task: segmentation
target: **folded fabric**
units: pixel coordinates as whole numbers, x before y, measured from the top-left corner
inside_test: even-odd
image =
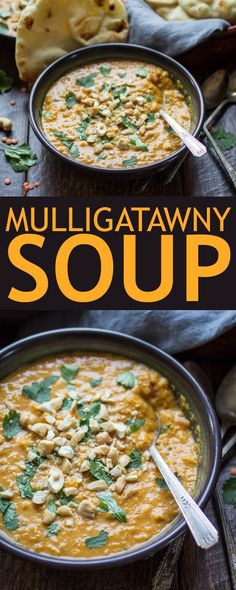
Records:
[[[179,55],[192,48],[207,39],[215,33],[225,29],[230,25],[227,21],[220,19],[208,19],[180,21],[166,21],[158,15],[142,0],[128,0],[126,4],[130,22],[130,28],[129,41],[133,44],[142,45],[156,49],[171,56]]]
[[[40,314],[26,324],[20,334],[21,337],[34,333],[57,328],[76,327],[86,327],[112,330],[125,333],[147,341],[170,353],[177,353],[192,349],[213,339],[236,325],[236,311],[174,311],[152,310],[148,311],[126,310],[115,311],[107,310],[90,310],[83,312],[60,312]]]

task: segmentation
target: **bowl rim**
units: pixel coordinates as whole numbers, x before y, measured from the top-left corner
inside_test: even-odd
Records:
[[[31,335],[16,341],[0,350],[0,363],[12,355],[36,342],[40,343],[45,340],[55,339],[57,337],[80,335],[93,336],[98,338],[102,337],[130,344],[155,356],[179,374],[196,393],[205,409],[209,424],[209,431],[214,449],[210,466],[208,482],[197,501],[199,506],[204,507],[208,501],[214,489],[219,473],[221,462],[221,439],[218,421],[212,405],[206,394],[198,383],[185,368],[172,356],[155,346],[136,337],[115,331],[90,328],[75,328],[71,327],[51,330]],[[10,538],[0,536],[0,546],[19,557],[28,559],[39,564],[61,568],[79,569],[102,568],[117,566],[149,557],[166,547],[186,531],[187,527],[182,516],[180,521],[171,532],[167,530],[165,537],[158,539],[152,538],[143,545],[138,545],[130,549],[127,555],[123,552],[100,558],[77,558],[55,557],[45,554],[33,552],[11,542]]]
[[[205,114],[205,105],[203,96],[199,84],[192,74],[180,63],[172,57],[154,49],[140,45],[128,43],[105,43],[80,48],[66,54],[52,63],[39,75],[32,88],[29,101],[29,118],[32,129],[42,144],[55,155],[66,163],[80,170],[87,172],[103,173],[108,176],[113,174],[118,176],[151,173],[170,164],[188,151],[184,145],[176,150],[168,156],[158,161],[142,166],[123,168],[111,168],[101,167],[91,164],[87,164],[73,159],[57,150],[47,138],[38,124],[36,119],[34,105],[37,95],[48,76],[60,67],[60,64],[68,62],[69,65],[78,56],[90,56],[94,54],[94,63],[102,58],[100,57],[96,58],[96,52],[100,50],[104,51],[104,59],[109,59],[109,49],[116,50],[118,54],[127,51],[126,59],[132,59],[132,52],[141,51],[145,57],[150,56],[150,64],[152,56],[154,64],[159,59],[164,62],[163,66],[168,70],[168,65],[172,65],[175,70],[182,75],[185,80],[188,80],[198,104],[198,116],[195,128],[192,133],[194,137],[198,136],[202,128]],[[107,50],[107,58],[105,56]]]

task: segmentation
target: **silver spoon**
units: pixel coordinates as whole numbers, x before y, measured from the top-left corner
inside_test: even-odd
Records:
[[[225,376],[218,389],[215,400],[215,404],[217,413],[221,419],[221,433],[223,438],[228,429],[236,425],[236,367],[233,367],[229,373]]]
[[[218,532],[203,512],[190,495],[185,489],[181,483],[168,466],[160,454],[156,447],[156,443],[160,432],[160,421],[158,416],[158,429],[154,440],[149,450],[151,456],[162,475],[180,510],[198,546],[204,549],[208,549],[218,542]]]
[[[227,158],[214,139],[209,130],[214,124],[219,117],[224,108],[230,104],[235,104],[236,102],[235,73],[234,78],[230,77],[229,83],[226,95],[226,97],[211,114],[204,124],[203,128],[204,132],[208,139],[218,156],[222,164],[230,178],[235,188],[236,188],[236,171]]]
[[[178,123],[164,110],[160,109],[159,113],[164,119],[171,127],[180,138],[192,154],[196,157],[201,157],[207,153],[207,148],[197,139],[192,135]]]

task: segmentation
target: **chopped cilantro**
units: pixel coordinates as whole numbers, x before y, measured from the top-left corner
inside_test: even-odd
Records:
[[[151,113],[148,113],[146,120],[146,122],[150,123],[151,121],[151,123],[155,121],[155,113],[153,112],[149,112]]]
[[[123,160],[122,164],[127,167],[131,167],[136,165],[137,163],[137,157],[135,156],[131,156],[129,159]]]
[[[126,514],[123,509],[118,506],[111,493],[109,492],[99,492],[97,495],[100,501],[99,508],[100,508],[106,512],[110,512],[117,520],[121,522],[126,522],[127,518]]]
[[[107,484],[108,485],[112,485],[113,481],[111,477],[107,471],[106,471],[104,466],[101,462],[96,459],[90,461],[90,472],[92,476],[96,479],[100,480],[104,480]]]
[[[62,378],[69,383],[74,380],[77,375],[79,371],[79,367],[78,366],[68,365],[62,365],[60,369]]]
[[[105,77],[107,77],[111,71],[112,68],[109,66],[102,65],[99,69],[101,74]]]
[[[15,172],[19,172],[28,171],[30,167],[36,166],[37,162],[37,155],[33,153],[33,152],[30,146],[26,144],[22,144],[21,146],[9,146],[4,148],[6,158],[9,162]]]
[[[123,116],[121,117],[122,123],[125,126],[123,127],[129,128],[134,131],[136,131],[136,127],[135,127],[130,119],[127,116]]]
[[[86,539],[85,542],[86,546],[91,549],[95,548],[99,548],[104,546],[107,543],[108,539],[108,535],[103,529],[97,536],[91,537]]]
[[[97,73],[92,73],[86,76],[82,76],[82,77],[77,79],[76,82],[77,85],[87,88],[89,88],[93,87],[95,83],[95,79],[97,75]]]
[[[129,419],[126,423],[130,426],[128,434],[131,434],[139,430],[145,423],[145,419],[141,419],[143,418],[139,419]]]
[[[93,379],[94,380],[90,381],[90,385],[94,388],[98,386],[102,383],[102,376],[101,378]]]
[[[142,456],[141,452],[135,449],[130,453],[130,461],[128,465],[128,469],[141,469],[142,467]]]
[[[148,76],[148,72],[146,68],[142,67],[136,72],[136,75],[140,77],[145,78]]]
[[[14,410],[12,410],[4,417],[3,422],[3,431],[5,438],[9,439],[9,440],[13,438],[15,435],[21,431],[20,420],[20,414]]]
[[[52,523],[47,527],[45,535],[48,537],[50,537],[56,535],[59,531],[61,527],[60,527],[59,523]]]
[[[66,96],[65,100],[66,102],[66,106],[70,109],[77,104],[77,100],[75,94],[73,93],[75,92],[69,91]]]
[[[128,389],[132,389],[135,385],[136,382],[133,373],[130,371],[125,371],[127,372],[122,372],[117,378],[117,384],[122,386]]]
[[[51,386],[58,380],[58,376],[53,375],[39,382],[32,382],[32,384],[24,386],[22,391],[22,395],[40,404],[50,400],[51,392]]]
[[[218,130],[214,131],[212,131],[212,136],[213,138],[216,142],[219,147],[222,151],[226,151],[231,149],[236,146],[236,136],[234,133],[228,132],[223,128],[219,128]]]
[[[29,476],[25,475],[20,475],[22,476],[17,477],[17,483],[21,497],[31,499],[33,496],[33,491],[30,483],[30,479]]]
[[[148,150],[148,146],[142,142],[140,138],[136,135],[134,135],[130,137],[130,143],[138,148],[144,152],[147,152]]]

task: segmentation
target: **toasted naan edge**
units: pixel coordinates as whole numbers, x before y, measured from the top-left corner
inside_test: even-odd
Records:
[[[232,23],[236,23],[236,0],[179,0],[180,5],[191,17],[195,19],[212,18],[221,18],[227,20]]]
[[[20,78],[31,85],[40,73],[51,63],[65,54],[78,48],[98,43],[117,42],[127,41],[128,35],[128,20],[126,10],[121,0],[30,0],[29,4],[22,13],[18,24],[16,44],[16,62],[19,72]]]

